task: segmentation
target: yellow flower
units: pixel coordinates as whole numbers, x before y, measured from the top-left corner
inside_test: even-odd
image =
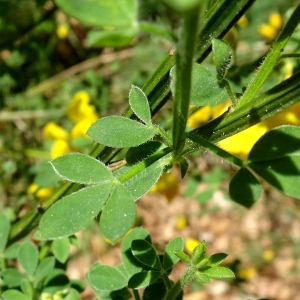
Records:
[[[70,147],[67,141],[60,139],[55,139],[53,143],[50,152],[50,157],[53,159],[57,157],[67,153],[71,151]]]
[[[178,216],[176,222],[176,228],[180,230],[186,227],[187,225],[187,221],[185,216],[181,215],[182,216]]]
[[[193,251],[200,243],[198,240],[190,238],[186,239],[184,243],[185,245],[185,249],[187,252],[187,253],[191,255]]]
[[[42,134],[44,138],[47,139],[60,139],[67,140],[68,138],[68,133],[66,130],[55,123],[53,122],[49,122],[44,126]]]
[[[258,31],[260,34],[268,39],[272,40],[275,39],[279,32],[282,27],[282,18],[280,14],[278,13],[274,13],[270,15],[268,24],[263,24],[258,27]]]
[[[266,250],[263,252],[263,258],[265,261],[269,261],[273,260],[273,259],[275,255],[274,251],[270,249]]]
[[[268,131],[267,127],[261,124],[257,124],[228,138],[221,140],[218,144],[218,146],[227,151],[233,154],[240,156],[240,157],[245,159],[256,141],[264,134]]]
[[[90,98],[86,91],[81,91],[77,93],[76,93],[67,108],[67,115],[69,119],[76,123],[83,119],[89,119],[93,121],[97,120],[99,118],[94,106],[89,104],[90,100]]]
[[[94,123],[94,121],[89,119],[83,119],[75,124],[71,131],[71,139],[74,139],[78,137],[87,137],[86,134],[86,132],[90,126]]]
[[[210,106],[206,106],[202,108],[193,113],[188,119],[188,124],[192,129],[199,127],[200,125],[209,121],[211,117],[212,109]]]
[[[282,27],[282,18],[280,14],[278,13],[272,13],[269,18],[269,24],[279,31]]]
[[[238,270],[237,275],[239,278],[247,280],[251,279],[255,277],[257,273],[256,269],[254,267],[251,267],[247,268]]]
[[[273,128],[282,125],[300,125],[300,103],[297,103],[289,108],[260,123],[257,124],[237,134],[230,137],[219,142],[218,145],[225,150],[231,153],[239,156],[245,159],[253,146],[258,139],[268,131]]]
[[[61,24],[59,24],[56,29],[56,33],[59,39],[64,39],[68,36],[69,30],[69,26],[65,23]]]
[[[39,188],[38,185],[34,184],[30,184],[27,190],[27,194],[31,194],[36,196],[38,200],[42,202],[43,201],[52,195],[53,191],[53,189],[49,187],[43,187]]]
[[[207,122],[211,120],[216,118],[222,114],[227,110],[231,103],[230,100],[221,103],[214,107],[206,106],[203,107],[198,110],[191,115],[188,119],[188,125],[192,128],[194,129]]]
[[[164,173],[159,180],[152,188],[149,193],[153,193],[157,192],[165,196],[169,202],[171,202],[179,192],[179,185],[177,180],[173,173],[169,172],[171,173]]]

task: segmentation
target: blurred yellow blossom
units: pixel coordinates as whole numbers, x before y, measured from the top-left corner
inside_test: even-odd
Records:
[[[84,119],[88,119],[94,121],[98,119],[99,117],[94,106],[89,104],[90,100],[90,98],[87,92],[85,91],[79,91],[81,92],[77,92],[71,101],[67,108],[67,115],[70,120],[76,123]]]
[[[262,24],[258,27],[258,31],[260,34],[268,39],[272,40],[275,39],[279,32],[282,27],[282,18],[280,14],[278,13],[272,13],[269,18],[269,23],[267,24]]]
[[[185,249],[187,252],[187,253],[191,255],[193,251],[200,243],[198,240],[190,238],[187,238],[184,243],[185,245]]]
[[[251,279],[255,277],[257,273],[256,269],[254,267],[251,267],[247,268],[238,270],[237,274],[237,278],[238,277],[242,279],[247,280]]]
[[[71,139],[74,139],[78,137],[87,137],[86,134],[87,129],[94,123],[94,120],[86,119],[82,119],[84,120],[81,120],[75,124],[71,131]]]
[[[53,159],[57,157],[67,153],[71,151],[71,149],[67,141],[65,140],[59,139],[55,139],[51,147],[50,153],[50,157]]]
[[[264,134],[268,131],[268,128],[264,125],[260,123],[249,128],[219,142],[218,146],[227,151],[231,153],[239,156],[244,159],[248,157],[247,156],[256,141]]]
[[[50,187],[43,187],[39,188],[39,186],[33,183],[32,185],[31,183],[27,189],[27,194],[31,194],[36,196],[38,200],[42,202],[43,201],[48,198],[48,197],[52,195],[53,191],[54,190]]]
[[[44,126],[42,134],[44,138],[47,139],[61,139],[65,140],[68,139],[68,133],[65,129],[53,122],[49,122]]]
[[[56,29],[56,33],[59,39],[64,39],[68,36],[69,30],[69,28],[68,24],[64,23],[60,24],[59,24]]]
[[[173,173],[169,172],[171,173],[164,173],[159,180],[152,188],[149,193],[153,193],[157,192],[165,196],[169,202],[171,202],[179,192],[179,185],[178,181]]]
[[[278,32],[282,27],[282,18],[280,14],[278,13],[272,13],[269,18],[269,24],[273,26]]]
[[[187,220],[185,216],[181,215],[177,217],[176,224],[176,228],[180,230],[181,230],[187,226]]]
[[[269,261],[273,260],[273,259],[275,255],[274,251],[272,249],[268,249],[264,251],[263,254],[263,258],[265,261]]]
[[[191,115],[188,119],[188,125],[192,128],[194,129],[207,122],[219,116],[225,112],[226,112],[231,103],[229,99],[226,101],[221,103],[214,107],[206,106],[203,107],[198,110],[192,114]]]
[[[244,159],[248,156],[249,152],[257,140],[268,131],[273,128],[284,124],[289,125],[295,125],[300,126],[300,103],[298,103],[268,119],[234,135],[219,142],[218,145],[225,150]],[[200,109],[191,115],[189,119],[188,123],[191,128],[196,128],[210,120],[215,118],[219,116],[227,110],[230,105],[230,100],[220,104],[213,108],[209,107],[204,107]]]

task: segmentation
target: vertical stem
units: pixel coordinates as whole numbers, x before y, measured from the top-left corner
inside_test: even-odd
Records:
[[[197,35],[198,22],[200,10],[200,5],[191,10],[184,13],[183,18],[183,22],[181,36],[177,48],[176,57],[176,69],[175,90],[173,106],[173,145],[175,156],[179,156],[185,144],[185,131],[187,122],[190,97],[193,61]]]
[[[274,42],[270,50],[264,60],[261,66],[248,87],[243,95],[238,102],[237,107],[239,107],[251,101],[256,94],[259,90],[277,63],[284,48],[293,32],[297,27],[300,21],[300,4],[299,4],[289,19],[287,23]]]
[[[133,288],[133,292],[135,300],[141,300],[140,295],[139,296],[138,290],[134,289]]]

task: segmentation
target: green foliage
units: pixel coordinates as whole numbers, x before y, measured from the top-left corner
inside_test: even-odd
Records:
[[[99,185],[88,187],[65,197],[51,206],[43,216],[40,222],[39,228],[42,239],[55,239],[69,236],[87,227],[99,213],[102,209],[111,191],[111,183],[107,182]]]
[[[230,183],[229,189],[230,197],[236,202],[248,208],[249,208],[257,201],[260,196],[262,192],[262,187],[260,183],[256,178],[249,170],[245,168],[241,168],[235,175],[232,179]]]
[[[67,180],[78,183],[83,184],[89,185],[112,181],[112,177],[113,178],[111,173],[102,163],[91,157],[83,154],[77,153],[70,153],[63,156],[57,158],[50,162],[53,168],[57,174],[65,180]]]
[[[300,190],[297,183],[300,173],[300,127],[288,125],[275,128],[266,133],[255,143],[246,161],[218,147],[215,143],[272,116],[299,101],[299,74],[294,74],[290,79],[272,84],[266,80],[279,62],[281,53],[300,21],[300,6],[298,5],[273,43],[257,72],[253,74],[247,65],[247,89],[243,87],[244,70],[239,65],[231,66],[235,52],[222,38],[255,0],[241,0],[237,1],[219,0],[212,5],[212,1],[184,0],[153,2],[151,19],[160,21],[152,24],[139,20],[138,11],[152,6],[135,0],[56,0],[56,9],[64,11],[63,19],[66,23],[70,16],[81,22],[78,31],[82,30],[86,36],[85,45],[92,47],[123,47],[129,45],[138,34],[139,29],[163,37],[174,43],[175,51],[170,52],[145,83],[132,81],[143,88],[132,85],[129,94],[129,104],[122,114],[101,117],[90,126],[86,133],[96,144],[88,156],[85,146],[81,150],[85,153],[68,153],[40,166],[34,181],[39,187],[56,187],[59,182],[55,173],[64,181],[52,196],[38,203],[25,199],[19,202],[11,225],[6,213],[0,213],[0,286],[2,299],[34,299],[38,297],[53,299],[80,299],[79,293],[84,289],[83,284],[69,279],[65,271],[75,233],[85,229],[96,220],[105,239],[114,245],[121,240],[122,263],[114,267],[95,262],[86,274],[86,279],[97,297],[104,299],[130,299],[131,291],[138,300],[138,289],[144,289],[143,299],[182,299],[184,286],[192,281],[207,285],[213,279],[232,279],[236,276],[231,270],[220,265],[227,256],[224,252],[208,256],[205,241],[194,249],[191,257],[184,252],[184,243],[182,237],[177,237],[168,242],[164,251],[157,251],[147,230],[136,226],[136,202],[154,186],[164,172],[168,172],[175,166],[179,166],[182,179],[189,173],[189,155],[201,149],[207,150],[237,166],[238,170],[229,184],[229,194],[232,200],[248,208],[256,202],[262,193],[262,183],[263,179],[285,194],[300,199]],[[22,51],[23,34],[28,34],[32,30],[36,35],[51,31],[53,20],[48,28],[43,21],[49,17],[38,13],[31,18],[26,9],[25,30],[12,41],[7,35],[3,41],[8,41],[9,56],[4,63],[5,74],[0,76],[1,93],[8,95],[19,79],[26,80],[21,76],[15,76],[16,70],[30,64],[29,56]],[[218,167],[202,175],[193,169],[194,176],[187,179],[186,197],[194,196],[199,203],[206,203],[228,175]],[[207,124],[190,131],[187,125],[191,107],[216,106],[229,98],[232,102],[233,107]],[[178,281],[172,282],[169,277],[174,265],[180,260],[187,264],[187,268]],[[78,36],[72,37],[73,30],[64,46],[72,44],[80,58],[90,51],[81,45]],[[2,174],[6,181],[10,182],[17,168],[13,163],[5,162]],[[20,87],[27,86],[27,98],[41,106],[42,99],[28,96],[39,92],[32,92],[24,81]],[[90,144],[91,140],[83,141],[86,137],[69,141],[68,147]],[[23,28],[18,23],[8,23],[8,32],[15,34]],[[100,90],[109,91],[98,83],[98,77],[87,75],[86,80],[92,82]],[[15,98],[17,108],[27,109],[25,102],[17,94]],[[199,179],[208,186],[200,195],[197,190]],[[13,1],[5,6],[10,14],[18,5]],[[32,241],[21,239],[38,227]],[[264,84],[274,86],[269,91],[258,94]],[[102,116],[109,112],[107,104],[100,104]],[[172,112],[163,108],[167,101],[172,101]],[[21,208],[33,207],[23,217]],[[43,1],[29,1],[39,8]],[[55,171],[49,176],[49,164]],[[55,48],[60,44],[56,41],[50,48]],[[160,23],[161,19],[166,21],[165,28]],[[4,24],[5,18],[1,16],[0,25]],[[210,51],[215,67],[211,66]],[[13,49],[13,44],[20,44],[19,48]],[[15,268],[17,264],[21,266],[21,272]],[[36,170],[27,173],[31,177]],[[85,106],[81,113],[91,106]],[[21,128],[23,122],[16,122]],[[28,48],[35,49],[34,43]],[[118,71],[123,68],[115,66]]]
[[[106,146],[117,148],[134,147],[146,142],[151,139],[152,139],[156,132],[152,126],[148,126],[144,125],[139,122],[120,116],[110,116],[98,120],[88,129],[87,134],[97,142]],[[131,133],[135,133],[134,135]]]
[[[249,166],[259,175],[272,185],[286,194],[296,198],[300,198],[300,187],[295,183],[300,173],[299,145],[300,139],[300,132],[299,127],[293,126],[281,126],[270,131],[260,138],[254,146],[249,154]]]
[[[100,227],[104,236],[111,242],[114,243],[124,235],[130,229],[133,224],[135,220],[136,210],[134,202],[134,199],[128,190],[121,185],[116,185],[113,189],[108,200],[103,209],[102,214],[100,220]],[[122,216],[122,218],[119,217]]]

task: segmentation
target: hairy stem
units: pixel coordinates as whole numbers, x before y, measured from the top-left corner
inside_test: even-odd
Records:
[[[255,96],[277,63],[284,48],[287,43],[293,32],[297,27],[300,21],[300,4],[299,4],[289,19],[287,23],[274,42],[271,48],[255,76],[238,102],[237,107],[240,107],[252,101]]]
[[[200,10],[200,6],[199,6],[185,13],[183,17],[183,23],[181,37],[177,46],[176,59],[176,67],[175,90],[173,102],[173,145],[175,157],[180,155],[185,143],[185,131],[187,122],[190,98],[192,74],[193,59],[196,42],[198,23]]]

